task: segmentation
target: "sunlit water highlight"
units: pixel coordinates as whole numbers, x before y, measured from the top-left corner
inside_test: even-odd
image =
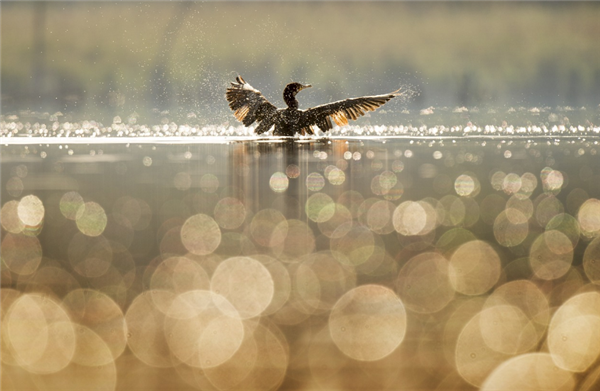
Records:
[[[477,126],[465,120],[463,125],[354,126],[334,129],[330,134],[311,137],[279,138],[252,135],[252,129],[227,125],[180,125],[170,122],[147,126],[115,120],[109,127],[93,121],[22,122],[6,118],[0,123],[2,260],[2,387],[8,389],[129,389],[144,383],[144,389],[257,390],[368,389],[482,390],[527,389],[593,390],[599,386],[600,265],[600,127],[549,121],[552,113],[543,111],[547,124]]]
[[[370,116],[369,121],[377,116],[378,122],[389,125],[353,125],[341,127],[335,126],[327,135],[317,130],[317,137],[345,138],[360,137],[443,137],[555,137],[571,137],[600,136],[600,106],[595,108],[549,107],[516,107],[489,109],[458,107],[431,107],[420,110],[404,110],[400,113],[389,113],[382,109]],[[105,138],[131,138],[158,139],[178,137],[192,138],[199,137],[206,142],[216,142],[219,137],[238,140],[255,139],[254,127],[246,127],[229,120],[220,124],[208,124],[204,121],[199,121],[195,112],[184,115],[172,115],[168,112],[162,112],[154,121],[142,121],[137,113],[124,116],[114,116],[107,124],[96,120],[76,118],[71,114],[24,111],[17,114],[0,116],[0,138],[12,137]]]
[[[115,125],[106,127],[96,124],[89,126],[68,123],[60,125],[58,129],[50,130],[44,126],[25,127],[21,124],[3,122],[0,126],[0,140],[11,139],[11,143],[21,143],[20,137],[34,137],[42,139],[62,138],[70,140],[80,138],[119,138],[122,143],[138,138],[137,142],[176,142],[178,138],[186,138],[181,141],[208,142],[218,142],[222,140],[238,141],[264,139],[273,141],[272,134],[266,133],[260,136],[255,135],[253,127],[233,126],[204,126],[200,127],[174,124],[148,127],[140,126]],[[433,127],[423,126],[383,126],[347,126],[342,128],[336,127],[327,133],[317,132],[316,136],[297,136],[292,138],[303,140],[324,137],[336,139],[371,137],[392,138],[430,138],[483,137],[600,137],[600,127],[555,125],[551,126],[498,126],[490,125],[480,126],[472,125],[447,127],[442,125]]]

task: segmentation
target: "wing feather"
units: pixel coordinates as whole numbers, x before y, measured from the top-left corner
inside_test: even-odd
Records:
[[[259,90],[255,89],[240,76],[237,76],[235,82],[231,82],[231,87],[227,88],[226,94],[226,98],[229,103],[229,107],[234,111],[234,115],[238,121],[242,122],[246,127],[257,121],[261,122],[266,120],[270,122],[277,110],[275,106],[270,103],[262,94]],[[265,123],[263,127],[267,125]]]
[[[399,89],[391,93],[382,95],[368,96],[343,100],[317,106],[304,111],[304,118],[309,126],[318,126],[323,132],[332,129],[333,125],[332,121],[339,126],[343,126],[348,125],[348,119],[355,120],[369,112],[375,110],[386,103],[393,98],[402,94]]]

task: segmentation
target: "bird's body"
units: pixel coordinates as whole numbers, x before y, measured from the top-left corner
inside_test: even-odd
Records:
[[[260,122],[255,129],[256,134],[261,134],[274,128],[273,135],[286,136],[292,136],[297,133],[303,134],[314,134],[314,127],[318,128],[325,132],[333,128],[333,122],[340,126],[348,124],[348,119],[355,120],[369,111],[373,111],[391,99],[399,95],[399,90],[388,94],[347,99],[318,106],[304,110],[299,109],[299,104],[295,97],[297,93],[303,89],[311,87],[311,85],[303,85],[296,82],[288,84],[284,89],[283,98],[288,107],[280,110],[273,105],[257,90],[244,81],[239,75],[227,90],[226,95],[230,107],[234,112],[235,117],[245,125],[249,126],[255,122]]]

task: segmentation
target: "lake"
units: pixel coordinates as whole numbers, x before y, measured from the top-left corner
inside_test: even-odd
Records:
[[[194,390],[473,390],[533,389],[594,390],[600,385],[600,128],[594,126],[597,111],[516,109],[482,113],[448,109],[417,113],[400,125],[336,128],[329,137],[283,139],[253,136],[249,130],[224,124],[204,126],[163,121],[151,126],[116,116],[111,124],[53,118],[33,121],[4,117],[1,124],[2,322],[2,389]]]

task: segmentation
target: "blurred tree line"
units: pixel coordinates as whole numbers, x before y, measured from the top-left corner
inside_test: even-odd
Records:
[[[303,93],[300,107],[353,96],[388,92],[402,87],[413,92],[407,107],[417,109],[433,106],[598,106],[600,100],[600,4],[596,2],[343,2],[169,2],[10,2],[1,4],[1,74],[2,114],[22,110],[71,112],[88,115],[102,113],[113,115],[169,110],[193,115],[211,122],[230,119],[223,90],[238,73],[267,96],[275,105],[281,105],[282,86],[293,80],[312,83],[315,88]]]

